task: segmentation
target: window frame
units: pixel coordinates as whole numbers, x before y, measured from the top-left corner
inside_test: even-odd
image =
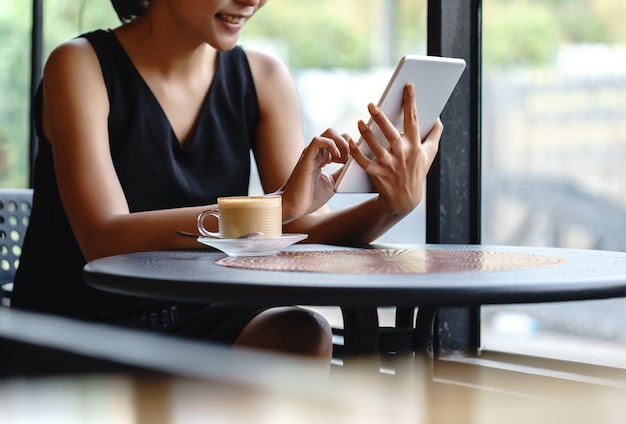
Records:
[[[481,226],[481,13],[482,2],[478,0],[459,2],[455,0],[428,0],[427,11],[427,51],[429,55],[456,57],[463,58],[467,64],[466,69],[441,116],[445,129],[440,144],[439,153],[427,178],[426,213],[426,242],[437,244],[480,244]],[[441,308],[438,313],[435,331],[438,341],[434,345],[435,357],[442,356],[449,352],[462,352],[477,356],[480,343],[480,307],[462,308]]]
[[[30,105],[31,115],[34,105],[35,94],[42,77],[43,67],[43,0],[33,0],[32,5],[31,51],[31,70],[30,93]],[[29,167],[28,171],[29,177],[29,187],[33,187],[33,166],[37,151],[37,138],[34,123],[31,119],[31,124],[29,130]]]

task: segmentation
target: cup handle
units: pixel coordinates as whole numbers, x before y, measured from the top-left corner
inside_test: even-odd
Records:
[[[208,231],[204,226],[204,219],[208,216],[215,216],[219,220],[219,213],[214,210],[207,210],[200,213],[197,218],[197,228],[200,233],[201,234],[206,237],[216,238],[220,238],[220,234],[215,232]]]

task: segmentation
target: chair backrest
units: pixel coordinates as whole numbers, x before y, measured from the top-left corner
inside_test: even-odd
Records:
[[[21,255],[24,235],[29,223],[33,193],[32,189],[12,189],[0,188],[0,284],[8,282],[12,282],[16,270],[19,265],[19,259]]]

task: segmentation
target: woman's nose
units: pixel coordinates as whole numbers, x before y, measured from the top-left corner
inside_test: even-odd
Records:
[[[238,3],[248,6],[255,7],[259,8],[264,5],[267,1],[268,0],[237,0]]]

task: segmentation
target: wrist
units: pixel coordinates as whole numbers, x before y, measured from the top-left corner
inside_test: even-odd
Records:
[[[381,216],[385,216],[391,219],[402,219],[412,211],[412,208],[407,210],[399,205],[395,204],[379,194],[379,195],[373,198],[373,203],[376,209],[377,213]]]
[[[299,217],[293,204],[293,203],[283,196],[282,197],[282,219],[283,225],[293,221]]]

